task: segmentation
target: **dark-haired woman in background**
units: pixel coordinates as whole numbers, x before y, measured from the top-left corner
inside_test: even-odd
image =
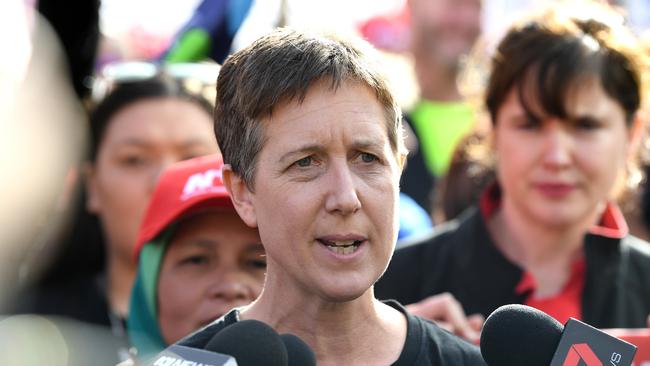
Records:
[[[605,7],[583,7],[573,14],[568,7],[558,7],[510,29],[498,46],[494,57],[485,99],[493,127],[492,136],[496,181],[482,195],[479,207],[423,242],[397,251],[385,275],[375,288],[379,298],[392,298],[411,305],[412,311],[450,322],[455,332],[468,323],[463,314],[488,315],[501,304],[524,303],[545,311],[562,322],[573,316],[597,327],[645,327],[650,308],[650,245],[628,234],[628,227],[614,200],[621,187],[642,128],[639,112],[644,96],[643,77],[645,62],[635,39],[615,14]]]

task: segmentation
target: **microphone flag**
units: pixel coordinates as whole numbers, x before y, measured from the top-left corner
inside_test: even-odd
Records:
[[[564,331],[552,360],[550,366],[602,366],[606,365],[613,366],[628,366],[632,364],[636,350],[636,346],[601,331],[589,325],[575,319],[570,318],[565,325]]]

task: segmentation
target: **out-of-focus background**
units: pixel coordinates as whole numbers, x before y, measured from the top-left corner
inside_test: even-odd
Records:
[[[289,26],[359,35],[382,51],[388,74],[405,111],[411,110],[428,91],[424,76],[416,72],[414,45],[409,6],[422,0],[172,0],[1,0],[0,7],[0,228],[0,313],[13,314],[18,297],[51,289],[79,278],[98,278],[101,290],[108,260],[107,249],[79,224],[79,212],[83,211],[84,169],[93,126],[89,125],[87,111],[101,96],[100,81],[120,76],[104,74],[106,67],[136,61],[160,67],[167,62],[222,62],[230,53],[243,47],[274,27]],[[96,365],[109,364],[125,357],[129,349],[121,349],[118,358],[111,345],[106,355],[98,350],[120,332],[121,327],[114,322],[95,324],[49,314],[0,317],[0,365],[78,365],[94,358]],[[455,65],[464,66],[476,38],[486,54],[511,22],[524,12],[550,2],[539,0],[432,0],[432,14],[454,2],[461,10],[443,27],[457,27],[448,40]],[[453,217],[440,205],[440,193],[431,194],[432,187],[424,184],[409,191],[409,185],[404,183],[405,236],[425,234],[430,227]],[[614,1],[638,35],[650,40],[650,0]],[[435,181],[446,174],[453,151],[466,129],[442,137],[449,142],[446,161],[424,162],[423,173]],[[644,200],[639,198],[630,210],[632,232],[647,239]],[[454,100],[457,89],[440,93],[442,100]],[[478,29],[476,36],[452,37]],[[411,136],[407,136],[411,150],[418,151]],[[643,188],[639,188],[638,197],[646,197]],[[413,221],[419,224],[406,230]]]

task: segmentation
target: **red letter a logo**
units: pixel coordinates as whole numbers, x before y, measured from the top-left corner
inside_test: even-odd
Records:
[[[581,343],[572,345],[562,366],[578,366],[581,360],[588,366],[603,366],[603,365],[591,349],[586,343]]]

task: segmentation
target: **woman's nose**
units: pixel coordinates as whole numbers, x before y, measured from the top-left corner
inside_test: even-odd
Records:
[[[171,157],[162,157],[156,165],[152,167],[150,174],[149,190],[149,194],[153,193],[160,177],[167,168],[179,160],[175,158]]]
[[[354,181],[353,173],[350,169],[347,163],[340,162],[331,166],[328,172],[327,191],[327,196],[325,200],[325,207],[328,212],[347,215],[355,212],[362,206],[357,193],[357,188]]]
[[[554,170],[562,169],[570,165],[572,157],[572,153],[573,139],[570,133],[567,131],[561,125],[557,125],[548,128],[544,133],[543,163],[546,168]]]
[[[221,270],[218,275],[213,276],[214,280],[209,289],[209,296],[213,298],[218,298],[227,301],[247,300],[252,301],[254,298],[250,286],[248,286],[243,278],[244,276],[234,269]]]

